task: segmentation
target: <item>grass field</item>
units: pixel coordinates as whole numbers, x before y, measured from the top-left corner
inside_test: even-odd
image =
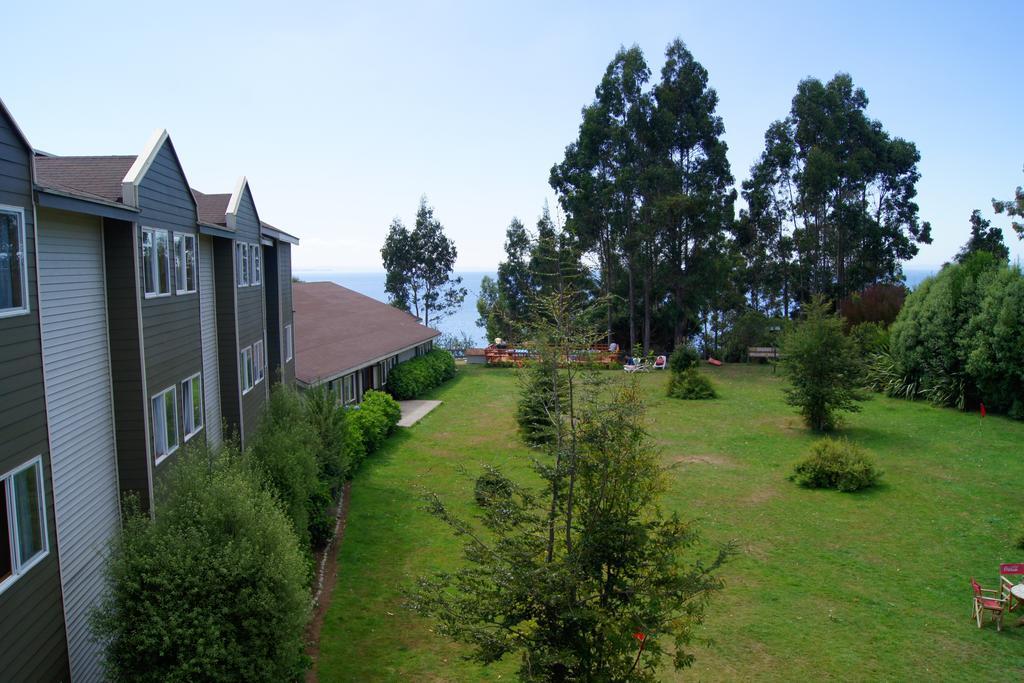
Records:
[[[742,553],[725,568],[726,589],[713,600],[692,670],[664,671],[664,679],[1019,680],[1024,678],[1024,632],[1014,614],[1001,634],[988,625],[980,631],[970,619],[969,577],[995,585],[998,562],[1024,560],[1012,544],[1024,529],[1024,424],[877,397],[847,419],[843,434],[872,451],[884,472],[880,488],[856,494],[801,489],[785,478],[813,438],[782,399],[782,382],[765,366],[728,366],[709,370],[720,393],[718,401],[687,402],[664,398],[665,374],[640,376],[649,400],[650,429],[672,474],[665,508],[699,520],[709,544],[735,539]],[[353,483],[347,532],[340,553],[338,583],[322,634],[319,672],[321,681],[466,681],[515,679],[516,661],[485,669],[462,661],[463,649],[433,634],[430,623],[403,610],[400,590],[421,574],[460,563],[461,546],[448,530],[422,510],[421,493],[434,490],[466,515],[472,514],[472,481],[484,463],[497,465],[510,475],[530,480],[527,452],[516,437],[512,415],[517,392],[515,371],[470,367],[433,395],[445,403],[414,428],[402,431],[366,463]]]

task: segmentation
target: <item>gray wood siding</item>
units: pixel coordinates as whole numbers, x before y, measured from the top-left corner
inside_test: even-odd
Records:
[[[284,325],[292,325],[293,335],[293,355],[291,360],[285,361],[282,367],[282,381],[293,386],[295,381],[294,336],[294,314],[292,292],[291,244],[284,242],[278,242],[278,266],[280,287],[282,335]]]
[[[272,383],[284,381],[282,369],[283,357],[283,327],[281,321],[280,281],[279,272],[279,260],[276,240],[273,244],[262,247],[264,260],[266,267],[266,275],[263,286],[265,297],[267,344],[268,375]]]
[[[223,442],[218,360],[216,303],[213,246],[213,238],[206,236],[199,236],[199,281],[202,333],[202,343],[205,414],[205,428],[207,443],[213,449],[219,449]]]
[[[148,398],[203,370],[200,304],[199,292],[177,295],[172,277],[170,296],[142,299],[143,344]],[[137,239],[141,242],[141,227],[151,227],[168,230],[172,233],[197,234],[197,215],[190,188],[168,141],[162,147],[140,184],[139,191],[140,220],[137,229]],[[179,388],[179,443],[183,443]],[[162,461],[158,469],[172,461],[172,457]],[[140,270],[142,254],[140,249],[138,256]]]
[[[103,558],[119,526],[119,500],[115,446],[104,276],[103,242],[100,219],[69,213],[48,211],[40,213],[39,244],[40,282],[40,312],[57,531],[71,674],[75,681],[102,680],[101,649],[92,637],[88,622],[91,611],[97,606],[104,592]]]
[[[235,259],[235,242],[227,239],[213,238],[213,250],[215,288],[215,302],[221,413],[228,432],[224,438],[239,437],[241,430],[241,391],[239,371],[239,348],[235,318],[236,306]]]
[[[35,230],[30,175],[30,153],[4,114],[0,113],[0,204],[22,208],[25,215],[29,310],[27,314],[0,318],[0,444],[0,473],[5,473],[41,454],[44,462],[47,508],[47,530],[50,546],[50,554],[0,594],[0,677],[9,681],[67,680],[69,674],[58,561],[50,457],[48,442],[40,333],[38,313]]]
[[[134,256],[138,249],[135,239],[135,227],[133,223],[108,219],[104,219],[107,306],[118,468],[121,493],[129,492],[137,496],[144,509],[148,508],[151,493],[146,424],[147,401],[144,381],[141,330],[140,291]]]
[[[266,333],[263,285],[237,288],[237,325],[239,350],[249,346],[258,341],[263,340],[266,348]],[[249,392],[242,396],[242,442],[244,447],[254,434],[266,402],[270,377],[258,384]],[[261,226],[251,193],[246,187],[239,206],[236,228],[238,236],[237,240],[259,245],[261,237]],[[261,268],[262,274],[261,280],[265,282],[268,275],[265,266]]]

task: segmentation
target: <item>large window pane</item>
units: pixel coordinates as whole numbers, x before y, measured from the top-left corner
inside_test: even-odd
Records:
[[[38,466],[34,466],[14,474],[13,481],[15,516],[17,524],[16,540],[21,564],[26,564],[44,550],[42,503]]]
[[[185,238],[184,264],[186,289],[190,292],[196,291],[196,240],[195,236],[190,235]]]
[[[166,418],[166,442],[168,445],[168,452],[177,447],[178,443],[176,406],[175,394],[173,390],[164,393],[164,407]]]
[[[22,239],[22,229],[20,215],[16,213],[5,211],[0,211],[0,311],[7,309],[19,309],[25,307],[25,293],[23,289],[23,283],[24,245]]]
[[[6,483],[0,479],[0,583],[13,573],[13,550],[10,540],[10,526],[8,517],[7,504]]]
[[[193,430],[197,429],[203,425],[202,398],[202,382],[200,377],[196,377],[191,380],[192,400],[192,416]]]
[[[156,280],[159,294],[165,294],[170,292],[169,251],[169,242],[168,232],[163,230],[155,232],[156,246]]]
[[[142,240],[143,264],[144,286],[145,293],[150,294],[155,293],[154,269],[154,260],[153,233],[149,231],[143,231]]]
[[[153,424],[152,429],[154,436],[154,445],[155,455],[158,457],[167,453],[166,428],[165,412],[162,410],[163,404],[163,396],[157,396],[152,399],[152,404]]]

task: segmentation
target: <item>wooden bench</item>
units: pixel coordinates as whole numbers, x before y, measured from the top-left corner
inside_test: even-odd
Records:
[[[778,347],[748,347],[747,354],[748,359],[753,358],[763,358],[776,360],[779,358]]]

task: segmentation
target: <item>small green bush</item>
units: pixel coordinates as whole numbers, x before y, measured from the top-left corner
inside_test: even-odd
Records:
[[[889,336],[888,330],[882,323],[874,322],[864,322],[852,326],[847,333],[862,358],[868,358],[875,354],[888,349]]]
[[[450,352],[440,349],[434,349],[423,355],[398,364],[389,373],[386,389],[396,400],[408,400],[417,398],[433,388],[454,377],[456,371],[454,358]]]
[[[691,345],[679,345],[672,353],[669,358],[668,365],[668,369],[674,374],[680,374],[686,371],[697,367],[700,361],[700,357],[695,348]]]
[[[809,457],[797,464],[790,479],[805,487],[812,488],[828,488],[846,492],[858,491],[875,485],[881,474],[877,469],[872,460],[862,448],[845,439],[823,438],[812,444]]]
[[[390,395],[379,391],[370,390],[365,393],[361,404],[349,411],[349,415],[358,426],[361,439],[366,453],[370,454],[376,451],[393,431],[401,416],[401,410],[397,403]]]
[[[203,680],[269,682],[301,680],[309,662],[304,653],[304,638],[309,609],[307,563],[288,519],[249,468],[231,451],[215,457],[200,448],[188,445],[158,486],[155,519],[139,511],[137,503],[129,501],[120,534],[107,561],[107,595],[92,617],[93,632],[104,645],[107,680],[151,682]]]
[[[706,375],[700,373],[696,367],[692,367],[680,373],[672,372],[670,378],[667,392],[669,397],[690,400],[703,400],[716,398],[717,394],[711,381]]]
[[[308,421],[303,400],[294,389],[277,384],[272,391],[265,412],[247,453],[250,463],[264,478],[268,487],[280,502],[287,516],[291,519],[297,534],[305,547],[311,546],[309,507],[311,498],[320,495],[323,486],[319,477],[320,470],[317,457],[321,445],[316,431]]]
[[[510,480],[502,475],[498,470],[492,467],[487,467],[483,473],[476,480],[474,492],[476,503],[482,508],[490,507],[496,503],[510,499],[513,492],[513,486]]]

